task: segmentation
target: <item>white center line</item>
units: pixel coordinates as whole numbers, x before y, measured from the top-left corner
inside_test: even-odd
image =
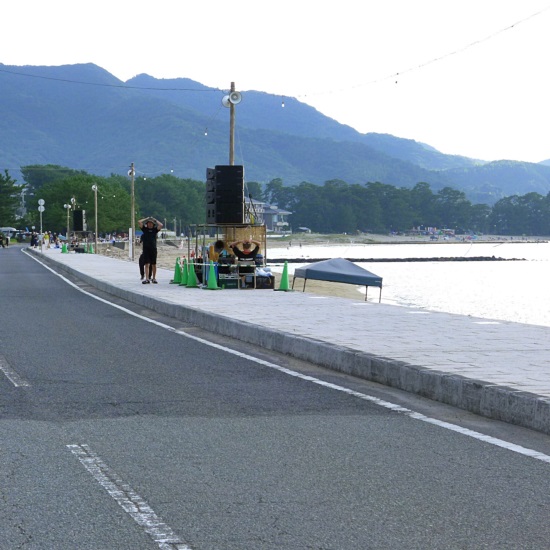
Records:
[[[191,550],[173,531],[170,527],[159,518],[145,500],[136,493],[130,486],[125,483],[86,444],[72,444],[67,446],[88,471],[107,492],[132,518],[148,534],[161,550]]]

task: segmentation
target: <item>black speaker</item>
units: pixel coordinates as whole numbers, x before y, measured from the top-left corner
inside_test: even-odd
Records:
[[[216,224],[216,174],[215,169],[211,168],[207,168],[206,173],[206,192],[205,196],[206,208],[206,224]]]
[[[76,231],[83,231],[84,229],[84,223],[83,210],[74,210],[73,213],[73,230]]]
[[[241,165],[216,165],[215,170],[216,183],[215,186],[215,213],[216,223],[225,224],[242,224],[244,221],[244,167]]]
[[[238,204],[231,204],[217,205],[216,216],[216,224],[242,224],[244,221],[244,217],[243,204],[242,203]]]

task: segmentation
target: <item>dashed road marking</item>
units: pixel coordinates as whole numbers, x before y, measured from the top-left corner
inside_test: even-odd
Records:
[[[153,540],[161,550],[192,550],[174,532],[168,525],[161,520],[143,498],[119,478],[87,444],[72,444],[66,446],[78,459],[86,469],[107,492]]]
[[[16,371],[12,369],[7,361],[4,356],[0,355],[0,370],[10,381],[15,387],[30,387],[30,383],[20,376]]]

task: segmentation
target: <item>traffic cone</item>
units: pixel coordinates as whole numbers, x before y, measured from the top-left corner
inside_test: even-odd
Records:
[[[92,244],[90,244],[89,248],[89,252],[90,254],[94,254],[95,253],[94,249],[94,245]]]
[[[181,286],[187,286],[188,280],[188,263],[186,258],[184,257],[183,265],[181,269],[181,280],[179,284]]]
[[[67,247],[66,243],[63,243],[62,246],[61,253],[68,253]]]
[[[170,282],[170,284],[179,284],[181,281],[181,272],[180,257],[177,257],[175,264],[174,273],[173,279]]]
[[[83,245],[84,253],[88,253],[88,247],[87,243],[83,243]]]
[[[212,260],[211,259],[210,264],[208,278],[207,289],[212,290],[219,290],[220,288],[217,284],[217,279],[214,264]]]
[[[190,288],[198,288],[198,283],[195,271],[194,261],[190,261],[188,265],[188,276],[187,287]]]
[[[288,263],[289,262],[285,261],[283,270],[280,282],[279,287],[276,291],[290,291],[293,289],[290,289],[289,284],[288,267]]]

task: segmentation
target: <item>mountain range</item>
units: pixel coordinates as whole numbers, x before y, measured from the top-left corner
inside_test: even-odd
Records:
[[[138,178],[170,173],[182,178],[204,180],[206,168],[229,163],[229,110],[221,104],[226,91],[207,87],[188,78],[158,79],[142,74],[124,82],[95,64],[53,66],[9,66],[0,64],[0,171],[7,169],[17,180],[21,166],[54,164],[99,175],[126,174],[131,163],[135,163]],[[370,133],[363,134],[324,115],[315,109],[295,99],[256,91],[242,91],[242,100],[235,108],[235,164],[245,165],[245,180],[263,183],[280,178],[286,186],[307,182],[321,185],[328,180],[341,180],[349,184],[380,182],[399,187],[412,187],[419,182],[428,182],[434,191],[447,186],[463,191],[472,202],[492,204],[504,196],[534,192],[544,195],[550,193],[550,161],[534,163],[501,160],[493,162],[442,153],[427,144],[386,134]]]

